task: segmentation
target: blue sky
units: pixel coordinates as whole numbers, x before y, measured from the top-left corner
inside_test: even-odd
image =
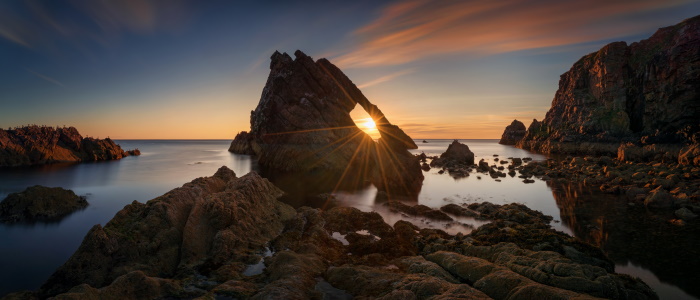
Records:
[[[29,124],[74,125],[86,136],[121,138],[231,138],[249,127],[249,113],[256,106],[267,77],[270,55],[276,50],[292,53],[298,48],[315,58],[326,57],[341,68],[388,117],[414,138],[497,138],[514,117],[528,124],[532,118],[541,119],[549,107],[560,77],[579,58],[613,41],[635,42],[651,35],[657,28],[673,25],[700,11],[699,1],[377,1],[201,1],[168,0],[158,1],[11,1],[0,1],[0,128]]]

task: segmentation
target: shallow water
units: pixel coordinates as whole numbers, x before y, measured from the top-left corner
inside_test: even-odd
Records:
[[[222,165],[228,166],[239,176],[258,169],[251,156],[230,154],[227,150],[230,140],[123,140],[118,142],[125,149],[139,148],[143,154],[138,157],[128,157],[119,161],[6,169],[0,169],[0,200],[10,193],[20,191],[32,185],[58,186],[73,190],[80,195],[87,195],[90,206],[65,218],[59,222],[0,226],[0,271],[0,294],[25,289],[37,289],[57,267],[67,260],[78,247],[84,236],[93,225],[106,223],[124,206],[135,200],[145,202],[198,177],[212,175]],[[603,247],[617,264],[617,271],[641,277],[666,299],[694,299],[688,294],[699,295],[688,282],[693,280],[692,275],[681,278],[670,276],[664,266],[639,257],[638,251],[620,251],[618,245],[623,244],[628,248],[641,250],[649,247],[646,240],[642,243],[623,239],[616,228],[631,227],[629,218],[615,218],[595,200],[600,199],[600,195],[560,186],[548,186],[545,182],[538,180],[531,184],[524,184],[520,178],[507,176],[498,182],[487,175],[472,173],[469,177],[456,179],[432,169],[425,173],[425,179],[417,202],[435,208],[451,203],[464,203],[488,201],[499,204],[518,202],[554,217],[553,227],[569,234],[574,234]],[[467,232],[485,222],[467,218],[459,218],[453,223],[439,222],[393,213],[374,200],[378,190],[372,185],[360,190],[337,192],[335,205],[352,206],[365,211],[378,211],[390,225],[403,218],[421,227],[440,228],[452,233]],[[499,159],[511,157],[528,157],[543,161],[546,157],[509,146],[498,145],[496,140],[461,140],[476,154],[476,160],[483,159],[492,162],[496,153]],[[430,140],[426,143],[416,140],[419,149],[410,151],[415,154],[440,155],[453,140]],[[603,231],[593,225],[584,227],[582,217],[587,221],[605,219],[608,224]],[[668,268],[677,268],[676,264],[670,264]]]

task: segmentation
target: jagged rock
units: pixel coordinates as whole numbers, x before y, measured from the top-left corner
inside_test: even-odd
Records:
[[[241,262],[254,262],[261,257],[255,253],[261,249],[284,228],[284,222],[292,218],[295,213],[291,207],[276,200],[283,193],[268,181],[253,172],[238,179],[229,168],[221,167],[214,176],[196,179],[144,204],[136,202],[128,205],[103,227],[97,224],[88,232],[82,244],[69,260],[54,273],[41,288],[40,293],[46,297],[66,292],[74,286],[84,283],[96,288],[107,286],[117,278],[132,271],[142,271],[146,276],[172,278],[179,274],[187,274],[195,270],[212,275],[229,278],[237,276],[245,265]]]
[[[325,59],[314,60],[300,51],[295,51],[295,60],[285,53],[276,52],[271,56],[270,73],[259,103],[255,110],[251,112],[251,129],[249,133],[241,132],[232,143],[230,150],[235,153],[256,154],[261,167],[275,170],[270,172],[298,172],[310,175],[321,173],[324,180],[339,181],[363,181],[354,179],[366,177],[381,190],[390,190],[394,193],[414,195],[420,191],[423,175],[417,159],[406,150],[418,148],[413,140],[398,127],[390,123],[376,105],[372,104],[342,71]],[[376,142],[356,126],[349,114],[358,104],[372,117],[382,138]]]
[[[511,124],[506,127],[498,144],[510,145],[514,145],[523,138],[526,134],[527,129],[523,123],[515,119]]]
[[[459,142],[458,140],[454,140],[448,147],[446,151],[440,155],[440,157],[431,161],[430,166],[452,168],[457,168],[461,167],[470,166],[474,164],[474,153],[470,150],[468,146]]]
[[[673,26],[659,29],[651,38],[628,45],[624,42],[615,42],[607,45],[598,51],[585,56],[575,63],[570,70],[561,76],[558,89],[544,120],[531,124],[525,138],[516,145],[525,149],[549,153],[593,154],[598,155],[615,155],[620,142],[633,142],[637,144],[671,144],[696,143],[700,134],[700,126],[697,121],[700,117],[699,85],[700,62],[697,58],[700,51],[700,15]]]
[[[243,131],[238,133],[232,142],[230,146],[228,151],[234,153],[241,154],[254,155],[255,153],[251,146],[251,141],[252,137],[247,131]]]
[[[441,211],[439,210],[435,210],[424,205],[417,205],[413,206],[405,204],[399,201],[389,201],[383,204],[388,207],[393,211],[406,213],[406,214],[414,216],[420,216],[432,219],[444,221],[453,221],[453,219]]]
[[[66,216],[75,211],[85,208],[89,204],[84,197],[78,196],[72,191],[57,187],[52,188],[37,185],[28,188],[21,192],[13,193],[7,196],[0,204],[0,222],[12,223],[17,222],[54,221]]]
[[[678,159],[679,164],[688,165],[700,166],[700,144],[695,144],[685,147],[680,151]]]
[[[668,208],[673,206],[673,198],[668,192],[664,190],[662,186],[659,187],[651,191],[644,201],[644,205],[650,208]]]
[[[70,162],[116,160],[131,155],[141,155],[138,149],[126,151],[109,138],[99,139],[81,136],[75,127],[69,127],[57,128],[34,125],[5,130],[0,129],[0,167],[33,165],[63,162]]]

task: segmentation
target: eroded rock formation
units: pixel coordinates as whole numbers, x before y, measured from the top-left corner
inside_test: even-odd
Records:
[[[21,192],[13,193],[7,196],[0,204],[0,222],[12,223],[17,222],[55,221],[75,211],[87,207],[88,203],[84,197],[78,196],[72,191],[57,187],[52,188],[37,185],[28,188]]]
[[[325,59],[314,60],[300,51],[296,51],[294,60],[288,54],[276,52],[271,56],[270,73],[259,103],[255,110],[251,112],[251,131],[239,133],[231,144],[230,151],[242,154],[255,154],[262,168],[273,168],[277,172],[301,172],[309,179],[315,173],[326,179],[332,177],[332,182],[362,182],[368,179],[380,189],[403,194],[416,194],[421,188],[423,177],[418,160],[406,150],[418,148],[413,140],[398,127],[392,124],[376,105],[372,104],[342,71]],[[349,114],[358,104],[372,117],[381,136],[376,142],[354,124]]]
[[[69,162],[115,160],[131,155],[141,155],[138,149],[126,151],[109,138],[103,139],[98,139],[87,137],[82,137],[75,127],[56,128],[43,126],[27,126],[6,130],[0,129],[0,167],[32,165],[62,162]]]
[[[511,124],[506,127],[498,144],[511,145],[515,145],[519,141],[525,136],[527,130],[524,124],[518,120],[514,120]]]
[[[51,276],[38,292],[22,292],[9,295],[12,299],[31,299],[55,296],[60,299],[109,298],[189,299],[198,298],[273,299],[324,299],[332,294],[343,298],[360,297],[392,299],[441,299],[466,296],[471,299],[593,299],[597,297],[616,299],[653,299],[657,296],[642,281],[613,273],[613,266],[600,250],[554,230],[547,224],[552,218],[518,204],[498,205],[487,203],[473,204],[463,208],[493,222],[483,226],[471,235],[450,235],[441,230],[420,228],[406,221],[398,221],[391,227],[377,212],[363,212],[355,208],[336,207],[326,211],[304,207],[296,210],[277,200],[282,192],[267,180],[253,172],[238,178],[229,168],[221,167],[213,177],[199,178],[144,204],[136,202],[127,206],[103,227],[98,225],[92,228],[75,254]],[[259,272],[250,272],[251,266],[259,266]]]
[[[700,137],[700,66],[700,17],[694,17],[676,25],[660,29],[651,38],[628,45],[624,42],[611,43],[598,51],[585,56],[575,63],[570,70],[561,76],[558,89],[544,120],[530,125],[526,137],[516,144],[521,148],[548,153],[599,154],[615,156],[620,142],[631,142],[639,145],[664,144],[697,144]]]

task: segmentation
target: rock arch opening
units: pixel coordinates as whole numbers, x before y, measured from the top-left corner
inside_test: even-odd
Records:
[[[350,116],[354,122],[357,127],[366,133],[374,140],[378,140],[381,136],[374,119],[368,114],[362,106],[358,104],[350,113]]]

